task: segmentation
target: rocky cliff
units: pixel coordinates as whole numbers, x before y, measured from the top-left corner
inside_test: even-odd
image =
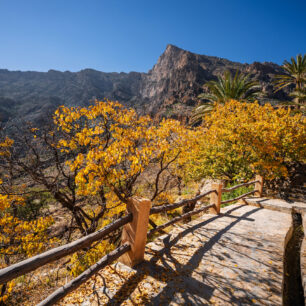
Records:
[[[172,45],[168,45],[165,51],[151,70],[147,73],[132,72],[128,73],[106,73],[90,69],[86,69],[79,72],[63,72],[52,70],[45,73],[41,72],[27,72],[0,70],[0,119],[4,122],[17,117],[40,123],[45,115],[52,112],[56,107],[63,104],[71,106],[88,105],[96,99],[108,98],[113,100],[117,100],[127,106],[135,107],[142,113],[148,113],[160,117],[164,116],[185,120],[198,102],[197,96],[203,91],[202,87],[205,82],[214,79],[225,70],[230,70],[234,72],[238,69],[243,72],[249,73],[252,77],[260,82],[266,96],[265,100],[288,100],[287,92],[281,91],[275,94],[271,83],[273,75],[283,73],[282,68],[274,63],[263,63],[243,64],[216,57],[195,54],[184,50]]]

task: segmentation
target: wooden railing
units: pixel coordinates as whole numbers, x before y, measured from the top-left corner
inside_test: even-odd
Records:
[[[112,232],[118,229],[122,226],[132,221],[133,215],[129,214],[122,218],[115,221],[102,229],[68,244],[55,248],[27,259],[18,263],[12,265],[0,270],[0,284],[3,284],[17,277],[25,274],[35,270],[40,267],[46,264],[54,261],[64,257],[84,248],[88,247],[94,242],[100,240],[107,235]]]
[[[186,205],[195,204],[196,202],[209,195],[216,192],[215,190],[211,190],[209,191],[199,195],[192,199],[183,200],[177,203],[168,205],[159,206],[151,208],[150,213],[150,215],[169,211]],[[205,211],[211,209],[209,208],[214,208],[215,205],[213,203],[209,205],[208,205],[196,210],[193,210],[180,216],[178,216],[174,218],[168,222],[152,229],[148,232],[148,237],[150,237],[155,233],[162,230],[167,227],[175,223],[188,218],[192,216],[193,215],[198,214]]]
[[[262,195],[263,185],[263,179],[261,176],[257,175],[255,178],[255,180],[245,183],[233,186],[234,187],[228,188],[222,188],[221,192],[231,192],[239,188],[248,186],[253,184],[255,185],[254,190],[246,193],[235,198],[223,201],[221,201],[221,204],[225,204],[238,201],[238,200],[242,199],[247,196],[253,194],[257,196],[261,196]]]
[[[44,300],[37,305],[40,306],[46,306],[53,305],[64,297],[69,293],[78,288],[81,284],[85,283],[88,279],[105,267],[120,257],[131,249],[131,246],[128,244],[124,244],[119,247],[105,256],[95,264],[81,274],[77,277],[65,285],[61,287],[55,291]]]
[[[257,175],[254,180],[249,182],[237,185],[230,188],[223,188],[223,183],[213,183],[211,187],[212,189],[204,193],[199,195],[192,199],[183,200],[177,203],[173,204],[154,207],[150,209],[150,215],[168,211],[187,205],[194,204],[200,200],[205,197],[210,196],[210,204],[205,206],[198,209],[193,210],[180,216],[174,218],[168,222],[162,225],[155,227],[148,232],[148,237],[150,237],[155,233],[164,229],[177,222],[195,215],[208,210],[212,213],[218,214],[220,213],[221,205],[237,201],[246,197],[253,194],[260,197],[262,195],[263,185],[263,179],[261,176]],[[254,183],[254,190],[241,195],[235,198],[223,201],[221,201],[222,197],[222,193],[231,192],[239,188],[252,185]]]
[[[151,237],[154,233],[159,232],[175,223],[191,217],[192,216],[208,210],[214,214],[219,214],[221,205],[239,200],[249,195],[262,196],[263,180],[261,176],[256,176],[255,180],[229,188],[223,188],[222,183],[213,183],[210,190],[191,199],[186,199],[173,204],[151,207],[151,203],[149,200],[140,198],[131,198],[127,204],[127,215],[117,220],[98,231],[65,245],[50,250],[0,270],[0,285],[8,282],[17,277],[33,271],[42,266],[71,254],[77,251],[91,246],[92,243],[106,237],[109,234],[123,226],[121,244],[118,248],[106,255],[95,264],[71,281],[54,292],[39,304],[38,306],[53,305],[69,293],[77,288],[83,283],[87,281],[90,277],[117,259],[123,263],[131,267],[143,261],[147,237]],[[154,214],[163,213],[188,205],[195,205],[198,201],[208,196],[210,197],[210,204],[190,211],[174,218],[158,227],[148,217]],[[221,201],[223,192],[230,192],[240,187],[252,185],[255,184],[254,190],[233,199]],[[153,228],[148,231],[149,224],[153,224]]]

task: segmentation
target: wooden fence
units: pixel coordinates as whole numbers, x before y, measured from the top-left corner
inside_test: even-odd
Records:
[[[119,228],[123,227],[121,241],[121,245],[113,251],[106,255],[95,264],[71,281],[54,292],[39,304],[39,306],[48,305],[53,305],[69,293],[77,288],[97,272],[118,259],[121,262],[131,267],[143,261],[147,238],[173,224],[205,211],[209,211],[214,214],[219,214],[221,205],[237,201],[252,194],[259,197],[262,195],[263,185],[263,178],[257,174],[255,180],[229,188],[223,188],[222,183],[213,183],[210,190],[191,199],[183,200],[173,204],[151,207],[151,203],[149,200],[140,198],[131,198],[127,204],[127,215],[117,220],[105,227],[93,233],[68,244],[55,248],[12,265],[0,270],[0,285],[8,282],[17,277],[33,271],[42,266],[71,254],[77,251],[91,246],[92,243],[100,240]],[[195,205],[198,201],[208,196],[210,197],[210,204],[190,211],[174,218],[164,224],[157,226],[149,219],[150,215],[167,212],[187,205]],[[254,184],[254,190],[233,199],[222,201],[222,193],[229,192],[244,186],[248,186]],[[153,228],[148,232],[149,223]]]

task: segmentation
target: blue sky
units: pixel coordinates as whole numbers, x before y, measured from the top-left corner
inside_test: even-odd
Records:
[[[49,69],[77,71],[86,68],[91,68],[104,71],[148,71],[156,62],[168,43],[196,53],[217,56],[240,62],[271,61],[281,64],[283,60],[300,53],[306,53],[306,0],[185,0],[106,0],[0,0],[0,68],[15,70],[27,70],[48,71]]]

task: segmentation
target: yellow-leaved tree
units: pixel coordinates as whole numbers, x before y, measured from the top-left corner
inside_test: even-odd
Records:
[[[25,201],[24,198],[16,194],[18,190],[12,186],[5,186],[6,191],[5,194],[0,193],[0,269],[1,269],[24,258],[32,256],[45,250],[48,242],[48,244],[52,243],[52,239],[48,239],[47,229],[54,223],[52,217],[40,217],[34,220],[26,220],[21,218],[18,214],[18,208],[25,205]],[[0,286],[0,303],[6,301],[14,287],[14,280],[8,283]],[[13,140],[7,138],[2,142],[0,144],[0,155],[2,156],[10,154],[10,148],[13,144]],[[3,184],[2,180],[0,180],[0,186],[2,191]]]
[[[119,102],[105,101],[96,101],[93,105],[86,107],[59,107],[50,123],[46,126],[39,129],[30,124],[21,130],[19,125],[11,127],[11,134],[15,140],[14,145],[9,147],[8,153],[0,156],[0,172],[4,182],[3,190],[6,195],[7,186],[17,186],[22,180],[26,183],[25,194],[34,192],[38,197],[46,193],[49,200],[57,202],[71,218],[67,223],[63,230],[68,232],[68,240],[79,234],[86,235],[95,231],[122,216],[125,211],[125,204],[131,196],[137,195],[149,197],[156,205],[173,201],[169,189],[180,189],[184,172],[185,161],[191,146],[192,132],[174,120],[164,120],[156,124],[149,116],[139,116],[135,110],[125,108]],[[77,266],[71,270],[77,274],[120,242],[120,234],[119,230],[85,252],[79,252],[72,257]]]
[[[100,193],[102,188],[113,193],[121,202],[126,203],[127,199],[137,193],[138,179],[151,163],[157,164],[159,168],[158,177],[162,172],[170,169],[170,165],[179,162],[188,150],[188,136],[190,132],[177,121],[173,120],[164,120],[159,124],[155,124],[149,116],[139,116],[134,109],[127,109],[117,102],[106,101],[102,102],[97,101],[94,105],[87,108],[72,108],[62,107],[57,110],[54,119],[57,126],[65,133],[66,137],[60,140],[58,144],[62,151],[69,153],[82,146],[84,150],[79,153],[73,162],[69,161],[67,163],[72,171],[78,169],[76,180],[78,188],[78,193],[85,196]],[[161,191],[157,177],[150,200],[154,200]]]
[[[63,136],[58,142],[57,148],[68,155],[76,153],[74,159],[66,162],[71,172],[76,173],[75,180],[77,188],[77,196],[85,198],[90,196],[103,195],[105,206],[104,212],[99,221],[99,227],[103,226],[122,215],[125,210],[125,205],[130,197],[135,195],[149,197],[154,203],[159,204],[171,200],[166,192],[171,188],[178,187],[183,173],[184,161],[191,146],[190,137],[192,131],[188,130],[175,120],[164,120],[157,124],[148,116],[139,116],[135,110],[125,108],[119,102],[105,101],[97,101],[94,105],[87,107],[60,107],[55,113],[54,122]],[[85,254],[81,252],[73,256],[78,265],[73,271],[76,275],[88,265],[88,261],[92,264],[105,250],[109,250],[112,244],[104,242]],[[89,207],[85,214],[99,214]],[[112,239],[111,243],[116,243],[117,239]]]
[[[305,146],[305,128],[306,118],[299,114],[292,115],[290,110],[280,109],[275,110],[269,103],[262,106],[257,103],[244,103],[232,100],[223,105],[216,105],[211,114],[205,117],[204,125],[198,128],[198,144],[197,149],[190,157],[190,172],[192,176],[200,178],[205,177],[221,178],[230,180],[245,179],[251,178],[255,173],[259,173],[267,179],[271,179],[288,175],[287,165],[294,161],[304,162],[306,157]]]

